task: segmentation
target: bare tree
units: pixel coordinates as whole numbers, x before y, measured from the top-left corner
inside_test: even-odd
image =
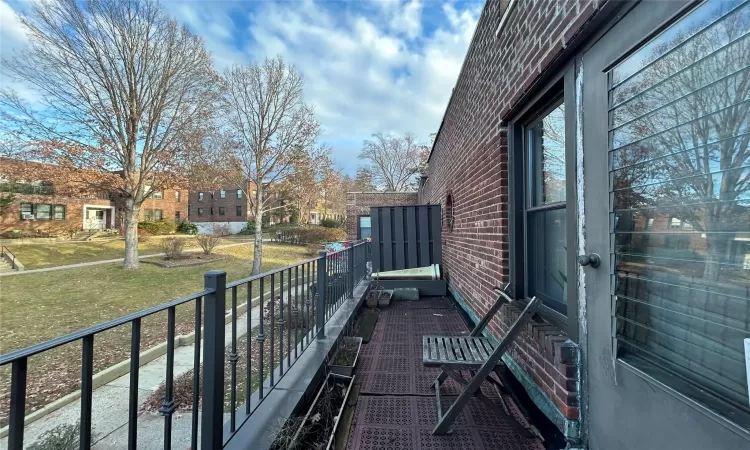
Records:
[[[303,78],[293,66],[289,66],[280,58],[266,60],[261,64],[254,63],[244,66],[234,66],[225,72],[224,108],[227,132],[233,142],[226,158],[232,166],[226,174],[239,178],[231,182],[246,190],[247,180],[255,184],[255,195],[251,199],[255,214],[255,242],[252,274],[260,273],[262,254],[262,221],[266,199],[263,191],[272,183],[278,182],[292,173],[295,163],[308,154],[318,136],[320,127],[314,116],[313,109],[304,103],[303,92]]]
[[[375,185],[388,191],[406,191],[414,188],[415,175],[419,173],[424,164],[429,150],[425,145],[420,144],[412,134],[408,133],[401,137],[388,136],[382,133],[377,133],[372,136],[373,140],[364,140],[363,148],[359,155],[360,159],[367,161],[367,169],[371,175]]]
[[[30,14],[19,16],[28,36],[28,46],[17,56],[2,62],[4,73],[35,89],[40,98],[32,105],[11,90],[3,90],[0,96],[0,118],[6,133],[27,146],[30,155],[35,158],[106,173],[119,173],[122,182],[107,187],[123,199],[126,244],[124,267],[131,270],[138,267],[138,244],[137,225],[140,207],[150,193],[176,185],[182,146],[177,145],[177,138],[211,115],[216,76],[212,69],[210,56],[201,40],[168,16],[155,0],[118,1],[114,0],[44,0],[30,5]]]

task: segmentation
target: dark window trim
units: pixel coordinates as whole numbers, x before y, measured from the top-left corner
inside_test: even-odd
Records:
[[[361,223],[360,218],[363,217],[370,217],[372,221],[372,219],[371,214],[361,214],[356,216],[356,235],[355,239],[359,240],[361,235]],[[370,228],[372,231],[372,224]]]
[[[242,217],[242,206],[240,205],[236,205],[236,216],[238,217]]]
[[[577,244],[576,138],[575,66],[572,61],[550,79],[542,90],[519,110],[518,114],[508,122],[509,179],[509,233],[510,281],[515,289],[513,293],[523,303],[527,302],[526,291],[527,269],[525,264],[526,256],[528,250],[525,233],[526,213],[531,212],[566,208],[566,240],[568,244],[566,271],[567,277],[567,316],[543,304],[538,313],[552,325],[564,331],[572,341],[578,342],[578,308],[577,275],[578,267],[576,262]],[[566,160],[575,162],[566,166],[566,201],[526,208],[525,188],[526,190],[526,165],[524,149],[526,126],[561,102],[565,105],[565,135],[566,145],[565,154]]]
[[[218,207],[218,215],[220,216],[224,216],[226,215],[226,211],[225,207]]]

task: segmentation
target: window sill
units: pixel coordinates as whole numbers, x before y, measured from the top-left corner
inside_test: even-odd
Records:
[[[537,311],[536,316],[540,317],[542,320],[555,327],[567,334],[567,337],[574,336],[569,328],[568,317],[553,309],[543,304],[542,303]],[[525,307],[530,299],[524,297],[525,298],[516,299]]]
[[[617,358],[618,365],[643,379],[648,383],[691,407],[750,442],[750,415],[734,407],[693,385],[648,362],[631,356]],[[666,384],[668,382],[678,384],[677,388]],[[692,391],[693,395],[686,393]]]

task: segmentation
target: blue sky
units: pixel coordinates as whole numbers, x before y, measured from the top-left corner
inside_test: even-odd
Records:
[[[399,0],[357,1],[212,1],[208,0],[176,1],[162,1],[170,14],[204,39],[213,56],[217,70],[222,71],[229,66],[280,55],[299,69],[305,78],[305,100],[313,105],[323,129],[321,141],[332,146],[337,164],[349,174],[354,174],[358,163],[357,156],[363,140],[375,132],[396,133],[412,132],[425,141],[438,127],[474,30],[483,2],[479,1]],[[13,15],[34,0],[0,0],[0,55],[7,56],[24,45],[24,34]],[[14,86],[23,93],[25,86]]]

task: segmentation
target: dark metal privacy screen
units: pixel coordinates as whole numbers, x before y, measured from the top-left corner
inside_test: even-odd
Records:
[[[371,207],[371,212],[373,272],[404,269],[428,266],[432,264],[442,264],[441,239],[441,205],[414,205],[416,206]]]

